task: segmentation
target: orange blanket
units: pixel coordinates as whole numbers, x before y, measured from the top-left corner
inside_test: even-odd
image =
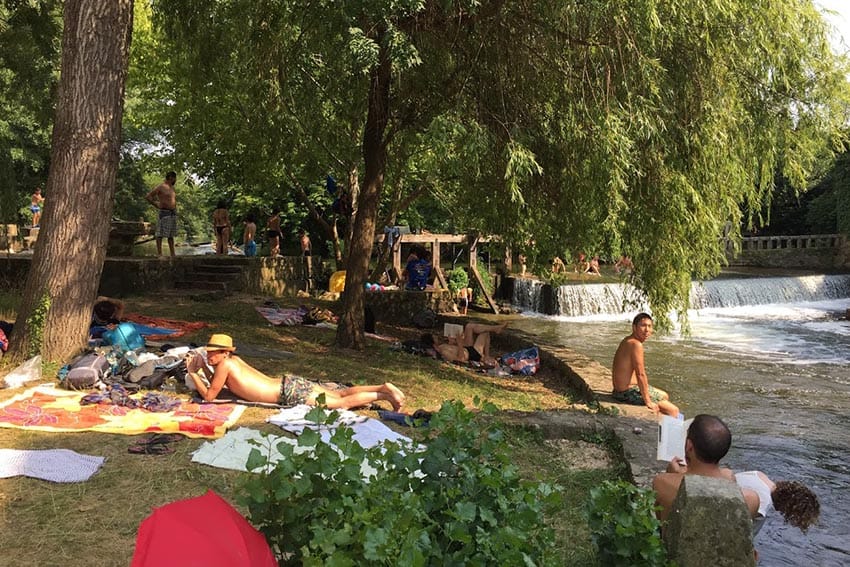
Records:
[[[189,332],[194,332],[210,325],[203,322],[191,322],[153,317],[134,313],[124,314],[123,319],[132,322],[154,327],[160,327],[168,329],[176,329],[175,333],[164,335],[152,335],[146,336],[146,339],[159,341],[177,338],[182,336]]]
[[[133,435],[152,432],[178,433],[195,438],[221,438],[228,428],[234,425],[246,408],[236,404],[199,404],[183,401],[177,409],[169,412],[152,412],[139,408],[130,408],[112,405],[80,405],[80,400],[88,392],[73,392],[50,387],[41,386],[24,391],[0,405],[0,427],[45,431],[62,431],[66,432],[87,431]]]

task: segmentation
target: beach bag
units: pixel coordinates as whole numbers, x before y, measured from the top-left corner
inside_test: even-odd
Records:
[[[118,324],[115,328],[105,331],[102,336],[105,343],[110,345],[117,346],[123,352],[130,350],[135,350],[145,346],[144,340],[133,323],[125,322]]]
[[[510,368],[511,373],[528,376],[533,375],[539,370],[540,364],[539,350],[537,346],[533,346],[525,349],[504,355],[500,359],[501,364]]]
[[[98,382],[104,379],[112,367],[104,355],[96,353],[89,353],[80,357],[69,365],[70,367],[64,381],[66,388],[75,390],[92,388]]]

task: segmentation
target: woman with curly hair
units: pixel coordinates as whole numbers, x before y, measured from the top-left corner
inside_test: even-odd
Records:
[[[754,535],[760,529],[767,514],[773,509],[777,510],[783,515],[785,522],[789,523],[804,532],[818,521],[820,510],[819,502],[815,493],[805,485],[797,481],[773,481],[761,471],[747,471],[734,474],[736,481],[741,488],[750,489],[758,494],[760,502],[757,515],[754,521]]]

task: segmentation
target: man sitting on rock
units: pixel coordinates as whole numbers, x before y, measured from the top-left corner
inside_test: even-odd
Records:
[[[685,474],[703,476],[722,479],[734,483],[735,479],[733,472],[728,468],[720,466],[719,462],[727,453],[731,445],[732,436],[730,430],[720,418],[705,414],[700,414],[695,417],[689,427],[686,438],[684,459],[677,457],[670,461],[665,472],[655,476],[652,486],[656,493],[656,504],[661,507],[657,512],[658,520],[665,521],[669,515]],[[757,515],[759,504],[758,496],[753,490],[745,489],[742,492],[752,518]]]

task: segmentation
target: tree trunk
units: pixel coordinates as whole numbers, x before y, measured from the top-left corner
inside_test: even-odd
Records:
[[[346,262],[346,284],[336,340],[338,346],[359,349],[363,349],[364,325],[364,284],[367,278],[375,231],[375,226],[386,164],[386,150],[384,135],[387,126],[391,67],[382,31],[376,40],[380,46],[379,64],[371,70],[367,116],[363,140],[364,182],[356,199],[356,212],[353,216],[352,236]]]
[[[65,0],[61,72],[52,142],[51,165],[45,192],[46,198],[40,232],[11,339],[10,352],[17,359],[40,353],[46,361],[65,359],[85,346],[93,304],[99,285],[109,235],[120,149],[124,93],[132,28],[133,0]]]

